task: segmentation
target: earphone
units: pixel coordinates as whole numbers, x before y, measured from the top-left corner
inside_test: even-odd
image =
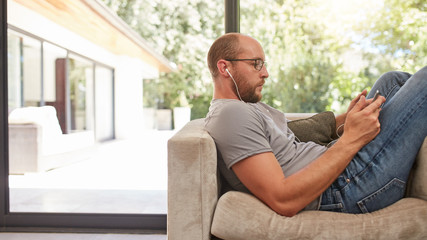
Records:
[[[240,100],[240,101],[244,102],[241,97],[239,91],[238,87],[233,77],[227,68],[225,70],[231,78],[236,88],[237,94]]]

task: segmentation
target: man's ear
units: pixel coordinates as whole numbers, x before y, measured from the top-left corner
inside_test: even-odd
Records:
[[[217,62],[217,66],[219,74],[220,74],[227,77],[229,76],[227,72],[226,73],[227,65],[227,61],[226,61],[222,59],[221,59]]]

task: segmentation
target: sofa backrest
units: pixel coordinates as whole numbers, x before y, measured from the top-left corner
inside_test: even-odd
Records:
[[[36,124],[42,127],[42,139],[53,138],[60,136],[62,132],[57,116],[56,109],[51,106],[44,106],[40,107],[29,107],[17,108],[10,112],[8,119],[9,124]]]

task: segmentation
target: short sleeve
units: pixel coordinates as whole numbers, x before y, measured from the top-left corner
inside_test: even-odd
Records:
[[[213,138],[220,153],[225,163],[227,168],[231,168],[236,163],[255,154],[272,151],[264,129],[266,124],[260,113],[253,108],[246,104],[241,102],[234,102],[212,112],[205,126],[206,129]]]

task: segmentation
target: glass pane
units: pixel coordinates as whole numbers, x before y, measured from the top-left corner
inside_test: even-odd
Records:
[[[20,60],[21,58],[21,47],[22,38],[12,33],[8,32],[8,104],[9,112],[16,108],[21,107],[22,103],[22,99],[21,88],[22,83],[21,81],[22,65]]]
[[[41,99],[41,42],[32,38],[20,35],[13,32],[8,32],[8,61],[10,62],[8,66],[8,72],[9,76],[8,81],[9,87],[8,91],[9,99],[9,112],[16,108],[24,106],[39,106]]]
[[[23,40],[23,76],[23,88],[24,102],[24,106],[40,106],[41,96],[41,41],[30,38],[25,37]]]
[[[345,111],[350,100],[364,89],[370,87],[382,73],[393,70],[415,72],[427,63],[427,52],[425,46],[427,35],[425,29],[427,21],[425,7],[420,7],[419,1],[367,0],[312,0],[302,1],[286,0],[265,2],[254,0],[240,1],[241,7],[241,32],[253,36],[263,45],[268,64],[269,77],[263,90],[263,101],[285,112],[317,112],[331,110],[337,113]]]
[[[78,131],[91,130],[93,125],[92,121],[93,105],[93,63],[87,61],[79,58],[75,56],[69,56],[69,67],[68,71],[70,102],[70,131]]]
[[[56,102],[57,98],[56,91],[56,74],[59,74],[56,69],[57,65],[57,59],[65,59],[67,56],[67,51],[64,49],[48,43],[44,41],[43,46],[43,78],[44,76],[43,82],[43,86],[44,100],[46,105],[52,105]]]

